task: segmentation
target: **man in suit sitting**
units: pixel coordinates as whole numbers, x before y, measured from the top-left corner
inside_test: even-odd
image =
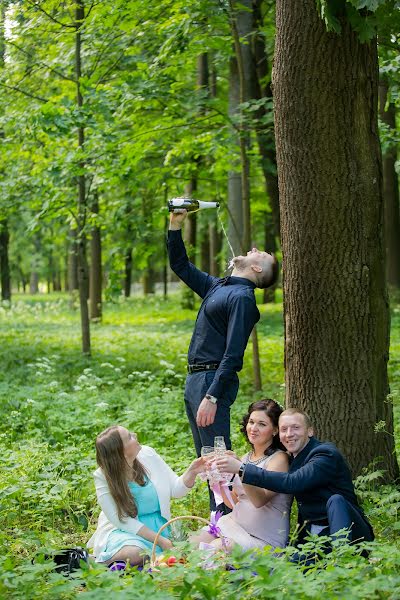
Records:
[[[374,540],[373,530],[357,501],[349,467],[341,453],[333,443],[319,441],[313,435],[313,428],[307,413],[293,407],[282,412],[279,421],[279,435],[281,441],[293,458],[288,473],[269,471],[241,461],[231,454],[218,458],[217,465],[221,472],[238,473],[244,485],[252,485],[264,488],[280,493],[293,494],[297,500],[299,533],[297,544],[302,543],[307,534],[329,535],[333,539],[338,537],[351,542]],[[310,557],[298,554],[294,560],[310,562]],[[347,530],[347,534],[343,534],[343,529]]]

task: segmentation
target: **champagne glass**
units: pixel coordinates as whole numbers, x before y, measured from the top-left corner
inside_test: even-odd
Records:
[[[226,452],[226,446],[224,438],[224,436],[216,436],[214,439],[214,445],[215,453],[216,457],[221,456],[223,456]],[[232,476],[228,473],[221,473],[220,471],[220,480],[223,481],[230,481],[231,477]]]
[[[203,446],[201,449],[201,455],[205,460],[205,472],[206,476],[210,473],[211,462],[214,457],[214,447],[212,446]]]
[[[203,446],[201,449],[201,455],[202,457],[206,457],[214,453],[214,447],[212,446]],[[208,457],[211,458],[211,457],[212,456]]]
[[[224,436],[216,436],[214,439],[214,447],[215,453],[217,456],[221,456],[225,454],[226,450],[226,445],[224,440]]]

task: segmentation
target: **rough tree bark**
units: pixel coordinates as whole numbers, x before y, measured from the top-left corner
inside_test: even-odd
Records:
[[[344,21],[341,35],[327,32],[317,12],[315,0],[277,0],[277,31],[273,83],[274,87],[276,142],[280,195],[282,247],[284,259],[284,288],[286,403],[306,410],[314,420],[319,437],[335,441],[348,457],[354,476],[379,456],[389,479],[399,475],[394,450],[392,406],[387,401],[388,389],[387,366],[389,346],[389,314],[385,275],[385,255],[383,232],[382,165],[377,122],[378,70],[376,41],[361,45],[357,36]]]
[[[399,195],[399,182],[395,166],[397,159],[397,148],[394,142],[383,155],[383,191],[385,210],[385,229],[386,251],[386,274],[388,284],[400,290],[400,218]],[[386,78],[381,77],[379,87],[379,101],[380,119],[392,130],[396,130],[396,108],[394,103],[390,101],[386,109],[388,94],[388,83]]]

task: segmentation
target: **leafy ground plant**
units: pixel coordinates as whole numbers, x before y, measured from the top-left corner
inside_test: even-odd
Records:
[[[377,487],[373,468],[356,481],[360,497],[377,533],[377,539],[369,548],[369,558],[365,559],[351,547],[339,548],[307,570],[290,563],[290,549],[277,556],[268,551],[245,554],[236,551],[230,558],[220,557],[214,568],[205,568],[200,554],[183,548],[188,557],[186,564],[152,573],[131,570],[123,577],[93,563],[68,578],[55,572],[52,561],[31,558],[65,547],[84,545],[95,527],[98,511],[92,478],[95,467],[94,440],[97,433],[112,423],[120,423],[134,429],[142,443],[154,446],[178,472],[182,472],[194,455],[182,400],[187,348],[195,316],[193,311],[181,309],[176,301],[134,299],[105,307],[103,323],[93,327],[93,357],[83,358],[80,352],[79,317],[63,295],[18,299],[11,307],[0,310],[0,360],[3,367],[0,376],[0,448],[2,459],[0,475],[0,598],[31,599],[109,598],[118,592],[118,598],[186,598],[190,599],[251,598],[400,598],[399,491],[393,486]],[[268,377],[263,394],[283,400],[283,349],[282,306],[278,304],[261,308],[268,315],[259,325],[261,355]],[[240,394],[233,408],[233,446],[239,453],[244,451],[244,442],[239,430],[240,417],[249,403],[259,397],[251,391],[251,356],[249,351],[245,356]],[[399,434],[400,344],[400,309],[395,306],[392,320],[391,399],[395,407],[396,430]],[[198,483],[192,493],[173,504],[173,514],[194,514],[207,517],[208,498],[204,483]]]

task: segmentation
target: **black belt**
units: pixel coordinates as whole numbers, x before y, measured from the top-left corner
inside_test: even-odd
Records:
[[[187,368],[188,373],[191,374],[197,372],[212,370],[217,370],[219,366],[219,363],[215,363],[213,364],[196,364],[188,365]]]

